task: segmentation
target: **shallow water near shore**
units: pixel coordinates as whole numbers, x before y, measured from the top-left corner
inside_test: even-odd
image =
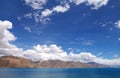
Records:
[[[28,69],[30,68],[1,68],[0,71],[0,78],[120,78],[120,68],[40,68],[36,69],[32,68]]]

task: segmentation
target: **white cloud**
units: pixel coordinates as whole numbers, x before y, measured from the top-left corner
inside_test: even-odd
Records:
[[[107,5],[108,1],[109,0],[70,0],[70,2],[73,2],[77,5],[81,5],[79,4],[86,3],[88,5],[94,6],[91,8],[93,9],[98,9],[103,6],[106,5]]]
[[[74,61],[87,63],[88,62],[93,62],[96,58],[97,57],[88,52],[82,52],[79,54],[70,53],[69,58],[72,62],[74,59]]]
[[[69,53],[71,54],[67,54],[67,52],[63,50],[60,46],[57,46],[54,44],[50,45],[41,45],[33,46],[35,47],[31,50],[27,50],[24,52],[24,56],[30,59],[35,60],[40,60],[38,61],[43,60],[41,61],[48,60],[57,60],[68,61],[83,62],[83,63],[94,62],[101,64],[108,65],[120,65],[120,60],[119,58],[111,59],[106,59],[99,57],[98,57],[94,55],[89,52],[80,52],[79,54],[75,54],[72,52]]]
[[[79,5],[82,3],[86,2],[86,0],[68,0],[72,3],[76,3],[74,4]]]
[[[34,13],[33,11],[32,14],[33,15],[28,16],[30,14],[31,14],[31,13],[29,13],[27,15],[27,17],[34,18],[36,22],[47,23],[45,22],[50,20],[49,16],[60,13],[64,13],[70,9],[71,5],[71,4],[75,4],[76,6],[82,4],[83,3],[89,6],[92,6],[92,9],[98,9],[103,6],[107,5],[107,4],[109,0],[54,0],[58,2],[56,3],[61,3],[53,7],[47,8],[45,8],[45,6],[48,1],[49,0],[25,0],[26,5],[30,6],[34,9],[35,9]],[[33,16],[33,17],[30,16],[34,15]],[[38,10],[41,9],[43,10]],[[26,17],[26,14],[25,15]]]
[[[19,53],[23,50],[18,48],[14,45],[9,43],[9,42],[17,40],[16,39],[16,38],[11,32],[10,33],[8,29],[12,29],[12,23],[8,21],[0,21],[0,56],[5,55],[15,55],[19,56],[17,55],[21,56],[21,53]]]
[[[40,21],[41,22],[44,24],[46,24],[48,20],[49,22],[50,20],[49,16],[50,16],[57,13],[63,13],[69,10],[70,8],[71,7],[67,4],[63,6],[60,5],[56,6],[51,9],[46,9],[43,11],[41,13],[40,18],[39,16],[37,17]],[[37,14],[39,14],[38,12]],[[35,17],[36,17],[36,16],[35,15]]]
[[[89,5],[93,5],[94,6],[93,9],[97,9],[105,5],[107,5],[108,1],[109,0],[87,0],[87,4]]]
[[[42,11],[42,16],[45,17],[49,16],[54,12],[48,9],[44,9],[46,10]]]
[[[109,65],[120,65],[120,58],[116,59],[108,59],[96,58],[95,62],[102,64]]]
[[[31,28],[29,27],[25,27],[25,29],[26,31],[31,32]]]
[[[43,9],[43,6],[46,4],[47,0],[25,0],[26,5],[27,5],[33,8],[34,9]]]
[[[107,65],[120,65],[120,59],[117,54],[117,58],[111,59],[106,59],[98,57],[94,55],[89,52],[80,52],[79,54],[75,54],[74,51],[71,51],[68,55],[67,52],[63,50],[61,46],[58,46],[54,44],[48,45],[39,45],[39,44],[35,46],[33,46],[33,49],[24,50],[24,51],[16,46],[10,43],[11,41],[15,41],[16,39],[16,37],[7,29],[12,29],[12,23],[9,21],[0,21],[0,56],[10,55],[22,57],[27,58],[33,60],[38,60],[36,61],[43,60],[55,60],[70,61],[84,62],[85,63],[90,62],[94,62]],[[116,55],[113,56],[116,57]]]
[[[60,13],[59,12],[63,13],[69,10],[70,9],[70,5],[69,4],[65,4],[64,6],[59,5],[53,8],[53,11]]]
[[[115,23],[116,27],[116,28],[120,29],[120,20],[119,20]]]
[[[55,7],[54,7],[51,9],[46,9],[43,11],[42,12],[42,17],[47,17],[51,15],[53,15],[53,13],[63,13],[69,10],[70,6],[67,4],[63,6],[59,5]]]
[[[114,59],[106,59],[98,57],[97,57],[89,52],[81,52],[80,54],[76,54],[72,53],[70,54],[70,58],[76,61],[85,62],[83,63],[91,62],[95,62],[100,64],[109,65],[120,65],[120,58]]]
[[[65,60],[63,61],[67,60],[65,59],[67,56],[67,52],[63,51],[62,48],[53,44],[52,44],[48,46],[46,45],[38,45],[33,47],[33,50],[27,50],[24,52],[24,56],[26,56],[31,59],[32,58],[34,60],[40,60],[38,59],[47,60]]]

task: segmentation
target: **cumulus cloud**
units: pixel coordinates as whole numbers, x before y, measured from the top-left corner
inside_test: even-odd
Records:
[[[97,9],[103,6],[107,5],[108,1],[109,0],[87,0],[87,4],[89,5],[93,5],[93,9]]]
[[[42,16],[45,17],[49,16],[54,12],[48,9],[44,9],[46,10],[42,11]]]
[[[47,5],[46,2],[47,4],[48,0],[25,0],[25,4],[33,8],[35,11],[33,12],[32,13],[33,14],[29,16],[33,16],[33,17],[37,23],[38,22],[45,23],[45,22],[50,20],[49,16],[60,13],[64,13],[70,9],[72,3],[73,4],[77,6],[84,3],[85,4],[88,6],[92,6],[92,9],[98,9],[103,6],[107,5],[107,4],[109,0],[54,0],[58,2],[56,3],[60,3],[57,5],[49,8],[45,8],[45,5]],[[29,14],[25,14],[27,15],[32,14],[30,13],[27,13]]]
[[[64,51],[61,46],[58,46],[54,44],[48,45],[39,45],[39,44],[35,46],[34,45],[32,49],[24,50],[24,51],[16,46],[17,45],[14,45],[9,42],[17,40],[15,39],[17,38],[13,35],[14,34],[10,32],[9,29],[12,29],[12,23],[9,21],[0,21],[0,56],[4,56],[9,55],[17,56],[26,58],[36,61],[40,61],[40,60],[44,61],[49,60],[56,60],[69,61],[84,62],[82,63],[94,62],[107,65],[120,65],[120,58],[108,59],[98,57],[89,52],[80,52],[79,54],[75,54],[74,51],[75,50],[68,52]]]
[[[62,6],[59,5],[53,8],[53,11],[55,11],[59,13],[60,12],[64,13],[64,12],[68,11],[70,7],[69,4],[64,4],[66,5]]]
[[[24,56],[25,56],[31,59],[32,58],[34,60],[39,60],[37,59],[46,60],[61,60],[66,61],[67,54],[68,53],[63,50],[62,49],[60,46],[57,46],[53,44],[49,45],[50,46],[46,45],[38,45],[33,47],[33,50],[27,50],[24,52]]]
[[[120,29],[120,20],[119,20],[115,23],[116,27],[116,28]]]
[[[70,6],[67,4],[63,6],[59,5],[50,10],[51,9],[46,9],[43,11],[42,12],[42,16],[45,17],[52,15],[54,12],[59,13],[59,12],[63,13],[69,10]]]
[[[48,17],[54,14],[59,13],[63,13],[69,10],[70,8],[71,7],[67,4],[63,5],[65,6],[57,5],[59,6],[54,7],[51,9],[45,9],[45,10],[41,12],[41,20],[45,20],[43,21],[40,22],[44,22],[51,19],[48,18]]]
[[[51,9],[44,9],[43,11],[39,11],[39,10],[35,12],[26,14],[24,16],[25,18],[29,18],[32,19],[33,18],[34,19],[36,23],[41,22],[42,24],[46,24],[48,20],[49,22],[50,20],[49,16],[59,13],[63,13],[69,10],[70,8],[71,7],[67,4],[64,5],[60,5],[56,6]],[[20,17],[17,19],[21,20]]]
[[[70,2],[73,2],[77,5],[81,5],[79,4],[86,3],[88,5],[94,6],[91,8],[93,9],[97,9],[107,4],[108,2],[108,0],[70,0]]]
[[[74,4],[79,5],[82,3],[86,2],[88,0],[68,0],[72,3],[76,3]]]
[[[16,39],[16,37],[8,30],[11,29],[12,29],[12,23],[9,21],[0,21],[0,56],[5,55],[18,55],[16,56],[20,55],[21,57],[21,53],[19,53],[23,50],[18,48],[14,45],[9,43],[12,41],[15,41]]]
[[[26,57],[35,61],[40,61],[40,60],[44,61],[51,60],[57,60],[68,61],[83,62],[83,63],[94,62],[101,64],[108,65],[120,65],[120,60],[119,58],[111,59],[106,59],[99,57],[98,57],[94,55],[89,52],[81,52],[78,54],[72,53],[75,51],[73,51],[68,54],[66,54],[68,53],[61,48],[61,47],[54,44],[50,44],[52,45],[37,45],[33,47],[34,48],[30,50],[26,50],[24,53],[24,57]]]
[[[43,7],[43,5],[45,5],[47,1],[48,0],[25,0],[26,5],[27,5],[33,8],[34,9],[42,9]]]

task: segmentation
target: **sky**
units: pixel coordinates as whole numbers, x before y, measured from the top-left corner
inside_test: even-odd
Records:
[[[27,58],[33,60],[57,60],[70,61],[91,62],[95,62],[103,64],[112,65],[120,65],[120,47],[119,49],[120,43],[120,0],[9,0],[1,0],[0,3],[0,56],[11,55]]]

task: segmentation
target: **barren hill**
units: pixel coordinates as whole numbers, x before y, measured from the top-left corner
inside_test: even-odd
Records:
[[[2,56],[4,57],[0,57],[0,67],[4,67],[2,68],[6,67],[10,68],[8,67],[13,68],[33,68],[38,66],[32,61],[24,58],[23,58],[11,56]]]
[[[19,57],[11,56],[2,56],[4,57],[0,57],[0,67],[3,68],[92,68],[103,67],[101,66],[96,65],[92,64],[88,64],[79,62],[66,61],[54,60],[45,61],[41,62],[37,61],[39,62],[34,62],[28,59],[23,58]]]

